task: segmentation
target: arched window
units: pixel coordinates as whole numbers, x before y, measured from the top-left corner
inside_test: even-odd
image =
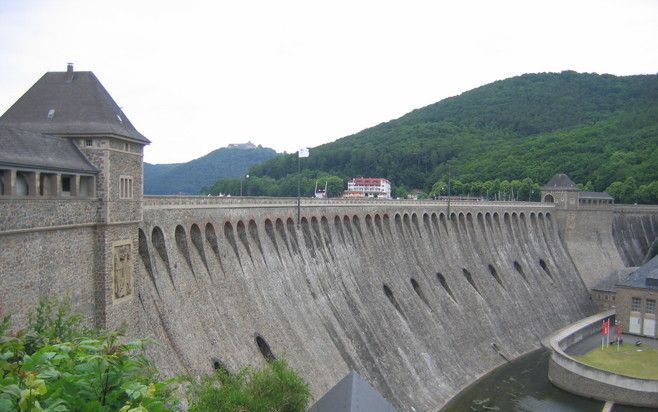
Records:
[[[544,198],[544,202],[547,203],[554,203],[554,199],[552,195],[551,194],[547,194]]]

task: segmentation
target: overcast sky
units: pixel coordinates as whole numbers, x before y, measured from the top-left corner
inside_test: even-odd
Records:
[[[74,62],[76,70],[93,71],[141,133],[153,142],[146,150],[145,161],[153,163],[185,162],[231,143],[248,141],[288,152],[329,142],[486,83],[529,72],[572,70],[622,75],[658,73],[658,0],[584,1],[357,1],[163,1],[86,0],[74,1],[0,0],[0,114],[10,107],[45,71],[64,71],[67,62]]]

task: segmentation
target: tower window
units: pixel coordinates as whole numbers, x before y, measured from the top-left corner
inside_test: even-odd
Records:
[[[62,176],[61,181],[62,187],[62,191],[65,192],[70,192],[71,190],[71,177],[69,176]]]
[[[85,139],[85,145],[86,147],[90,147],[94,144],[93,143],[92,139]]]
[[[121,177],[120,178],[120,198],[123,199],[132,199],[133,197],[133,181],[132,177],[127,176],[123,176]]]

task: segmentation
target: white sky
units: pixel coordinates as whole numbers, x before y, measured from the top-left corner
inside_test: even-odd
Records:
[[[146,150],[145,160],[152,163],[185,162],[229,143],[248,141],[282,151],[295,152],[300,146],[316,146],[398,117],[414,109],[493,81],[529,72],[572,70],[622,75],[658,73],[658,0],[432,1],[309,1],[164,1],[88,0],[72,1],[0,0],[0,114],[10,107],[45,71],[64,71],[67,62],[74,62],[76,70],[93,70],[136,127],[153,142]]]

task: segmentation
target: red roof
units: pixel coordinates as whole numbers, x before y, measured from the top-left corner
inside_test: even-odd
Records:
[[[390,184],[390,183],[387,179],[381,178],[366,178],[360,177],[358,178],[353,178],[352,181],[353,184],[365,186],[379,186],[382,182],[383,181]]]

